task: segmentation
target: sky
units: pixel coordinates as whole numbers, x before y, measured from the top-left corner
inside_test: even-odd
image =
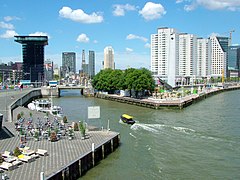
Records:
[[[22,49],[21,44],[14,42],[14,35],[47,35],[49,39],[48,44],[45,48],[45,59],[49,59],[61,67],[62,52],[75,52],[77,55],[77,70],[81,69],[81,53],[84,48],[86,55],[89,50],[95,51],[96,61],[96,71],[98,72],[102,66],[104,48],[107,46],[112,46],[114,50],[115,69],[125,69],[129,67],[138,68],[144,67],[150,69],[150,35],[157,33],[157,29],[161,27],[167,27],[174,28],[183,33],[195,34],[199,37],[208,38],[211,34],[215,34],[223,36],[229,36],[229,32],[235,30],[232,34],[232,44],[240,44],[240,28],[239,24],[240,12],[240,0],[154,0],[150,1],[144,0],[20,0],[1,0],[0,7],[0,63],[6,63],[10,61],[17,62],[22,62]]]

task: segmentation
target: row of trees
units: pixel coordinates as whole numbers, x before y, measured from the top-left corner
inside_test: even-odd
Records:
[[[115,92],[113,91],[120,90],[129,90],[130,94],[131,97],[132,95],[132,91],[136,92],[135,93],[135,96],[138,97],[139,92],[143,92],[143,91],[147,90],[151,92],[153,91],[155,87],[155,83],[152,77],[152,75],[150,71],[145,68],[138,69],[130,68],[123,71],[124,70],[118,70],[106,69],[102,70],[97,74],[94,77],[92,81],[92,85],[94,89],[107,92],[111,94]]]

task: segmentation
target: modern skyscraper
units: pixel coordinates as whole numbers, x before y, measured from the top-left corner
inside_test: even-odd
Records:
[[[200,77],[206,77],[210,76],[211,71],[211,47],[210,39],[197,38],[197,76]]]
[[[85,54],[85,50],[82,50],[82,72],[84,75],[88,75],[88,64],[86,62]]]
[[[93,51],[89,51],[89,61],[88,70],[89,68],[88,74],[91,80],[95,74],[95,52]]]
[[[64,71],[63,75],[66,76],[66,74],[75,74],[76,72],[76,54],[73,52],[63,52],[62,55],[62,70]]]
[[[112,47],[111,46],[107,46],[106,48],[105,46],[104,53],[104,69],[110,68],[111,69],[115,69],[114,56],[114,51]]]
[[[42,82],[44,78],[44,46],[49,44],[48,43],[48,37],[46,36],[15,36],[15,41],[21,44],[22,44],[23,65],[23,75],[24,75],[23,79],[26,80],[31,80],[31,82]]]
[[[235,45],[237,46],[229,46],[228,55],[228,66],[229,68],[238,69],[237,66],[238,68],[239,61],[240,59],[238,58],[240,58],[238,54],[238,52],[240,49],[240,45]]]
[[[188,77],[192,77],[196,75],[197,63],[197,37],[194,35],[192,34],[183,33],[179,34],[179,51],[178,74],[181,76]]]
[[[179,60],[178,56],[179,46],[178,47],[179,41],[179,36],[176,30],[172,28],[162,27],[164,28],[158,28],[158,33],[156,34],[152,34],[151,37],[151,70],[156,80],[159,78],[165,81],[172,86],[175,86],[175,82],[176,74],[178,70],[178,60]]]
[[[227,78],[228,66],[228,44],[229,40],[228,37],[222,37],[212,36],[210,37],[211,43],[211,76],[214,77],[222,77],[223,74],[225,78],[226,76]]]
[[[240,75],[240,45],[235,45],[237,46],[229,46],[228,53],[228,69],[230,72],[229,71],[229,75],[230,77],[234,76],[231,74],[235,73],[235,76],[239,77]]]

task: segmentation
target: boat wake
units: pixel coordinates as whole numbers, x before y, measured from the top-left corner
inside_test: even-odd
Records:
[[[140,123],[136,123],[131,126],[131,129],[136,131],[139,130],[143,130],[148,131],[154,133],[160,133],[162,131],[167,129],[183,133],[188,134],[195,133],[195,130],[189,128],[183,127],[178,127],[172,126],[161,124],[146,124]]]
[[[198,132],[195,130],[190,128],[178,126],[173,126],[162,124],[149,124],[139,123],[137,122],[131,126],[131,129],[137,132],[138,131],[147,131],[156,134],[163,133],[167,135],[173,134],[170,132],[184,133],[182,134],[190,135],[196,138],[200,138],[207,139],[213,141],[222,141],[222,139],[220,138],[209,135],[208,136],[206,135],[202,132]],[[132,136],[131,132],[130,135]]]
[[[159,127],[162,125],[158,124],[155,124],[154,126],[150,124],[149,124],[136,123],[132,125],[131,128],[133,130],[140,130],[142,129],[150,132],[157,133],[159,132]]]

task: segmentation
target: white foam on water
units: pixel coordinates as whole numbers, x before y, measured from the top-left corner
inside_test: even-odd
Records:
[[[146,125],[153,128],[158,129],[163,129],[161,128],[166,127],[166,125],[162,124],[144,124]]]
[[[183,127],[171,127],[175,130],[189,134],[190,133],[195,132],[195,130],[189,128]]]
[[[148,124],[146,124],[136,123],[132,125],[131,128],[132,130],[136,130],[143,129],[150,132],[156,133],[160,132],[159,131],[151,127],[150,128]]]
[[[132,133],[128,133],[131,134],[129,135],[136,139],[137,137],[132,134]]]

